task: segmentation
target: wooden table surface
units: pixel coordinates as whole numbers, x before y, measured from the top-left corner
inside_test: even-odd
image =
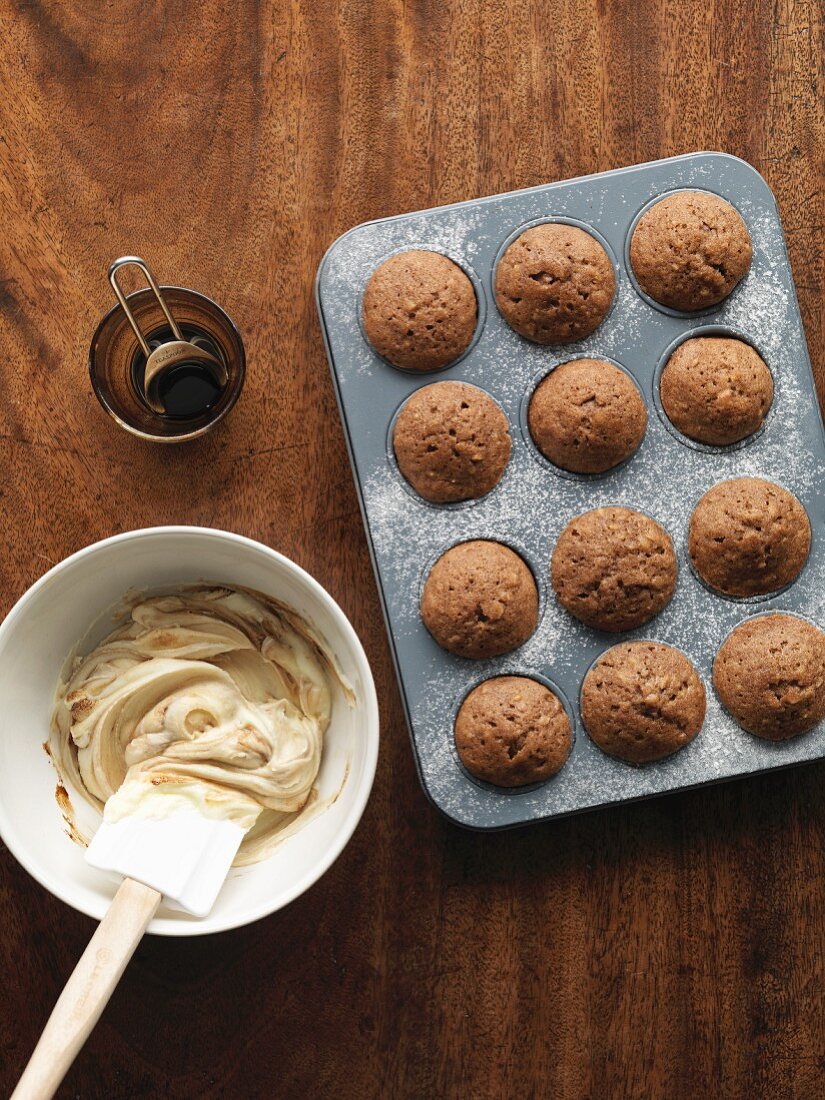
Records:
[[[451,826],[427,803],[416,777],[312,296],[316,265],[334,237],[360,221],[704,148],[744,156],[764,174],[777,195],[820,391],[823,396],[823,19],[820,5],[804,0],[563,0],[536,6],[522,0],[347,0],[341,3],[0,0],[0,610],[4,612],[47,567],[101,536],[157,523],[207,523],[260,539],[295,559],[333,593],[355,624],[375,671],[384,735],[374,793],[355,838],[326,877],[286,910],[243,930],[201,940],[146,939],[60,1094],[66,1097],[374,1097],[449,1098],[817,1097],[825,1095],[825,765],[816,765],[499,835],[473,835]],[[112,298],[104,275],[111,259],[126,252],[146,256],[160,278],[216,296],[245,334],[249,365],[246,389],[232,416],[213,436],[181,448],[154,449],[127,436],[97,406],[85,373],[90,334]],[[41,890],[4,848],[0,855],[0,1091],[8,1094],[94,924]]]

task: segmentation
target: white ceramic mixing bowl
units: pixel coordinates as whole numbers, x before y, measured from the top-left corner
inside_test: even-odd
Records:
[[[379,721],[374,685],[365,653],[349,621],[329,594],[301,568],[266,546],[231,533],[197,527],[161,527],[125,533],[87,547],[51,569],[22,596],[0,627],[0,835],[16,858],[47,889],[73,907],[99,920],[115,895],[116,882],[85,864],[82,848],[70,839],[55,794],[57,775],[44,749],[58,678],[67,656],[98,618],[132,589],[147,590],[200,581],[252,587],[291,606],[316,629],[336,658],[358,701],[352,708],[337,690],[318,782],[320,801],[332,802],[283,840],[263,862],[232,870],[210,915],[200,920],[161,906],[148,931],[166,935],[197,935],[243,926],[284,906],[308,888],[330,867],[347,843],[361,817],[373,783],[378,751]],[[69,789],[74,812],[84,825],[95,823],[95,811]],[[99,641],[114,625],[104,619],[95,626],[88,643]]]

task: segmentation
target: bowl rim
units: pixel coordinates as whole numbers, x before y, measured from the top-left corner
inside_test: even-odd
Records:
[[[306,891],[325,874],[347,845],[360,821],[372,790],[377,764],[380,735],[378,703],[372,672],[361,642],[353,626],[336,601],[314,577],[286,556],[261,542],[223,529],[184,524],[180,525],[161,525],[122,532],[95,542],[74,552],[54,565],[27,588],[0,623],[0,643],[24,614],[30,602],[58,574],[79,561],[129,541],[187,535],[231,543],[263,554],[285,568],[325,606],[343,635],[354,659],[363,685],[364,718],[361,728],[365,743],[365,758],[361,781],[356,789],[354,801],[332,843],[292,887],[274,902],[264,902],[251,908],[241,917],[213,918],[211,914],[202,920],[176,922],[166,918],[153,918],[147,930],[149,934],[186,937],[211,934],[243,927],[282,909]],[[67,898],[61,880],[43,870],[33,861],[0,800],[0,838],[20,865],[44,888],[66,905],[100,921],[111,903],[103,899],[103,905],[89,905]]]

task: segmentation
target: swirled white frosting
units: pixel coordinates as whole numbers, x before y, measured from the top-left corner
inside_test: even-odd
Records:
[[[203,813],[233,820],[248,829],[258,822],[238,862],[250,862],[251,851],[262,853],[264,838],[307,805],[319,770],[325,732],[330,720],[332,662],[304,622],[294,612],[248,589],[189,587],[170,595],[144,599],[133,605],[128,620],[85,656],[75,659],[68,681],[59,688],[52,725],[59,766],[68,773],[73,785],[97,805],[104,804],[107,821],[132,813],[159,817],[184,804],[197,806]]]

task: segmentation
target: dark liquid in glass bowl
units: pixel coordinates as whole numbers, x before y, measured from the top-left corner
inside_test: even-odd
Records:
[[[163,373],[158,384],[158,395],[167,416],[176,419],[192,419],[207,412],[217,404],[225,388],[216,381],[213,373],[197,362],[183,362]],[[179,325],[183,339],[194,343],[223,361],[223,356],[219,346],[206,332],[191,325]],[[142,400],[145,391],[144,380],[147,359],[142,349],[138,347],[132,365],[132,379],[135,390]],[[152,352],[163,343],[176,339],[171,329],[167,326],[156,330],[146,338]]]
[[[234,406],[242,390],[245,374],[245,352],[240,334],[228,315],[212,299],[186,288],[162,286],[161,291],[183,337],[221,360],[227,368],[227,384],[221,389],[202,363],[184,363],[171,371],[158,395],[163,412],[152,409],[145,397],[146,358],[121,305],[114,306],[100,322],[92,338],[89,355],[90,378],[94,392],[103,407],[119,425],[140,438],[156,443],[182,443],[199,437],[219,423]],[[139,329],[145,334],[151,350],[157,345],[173,338],[173,333],[150,288],[144,288],[126,296]]]

